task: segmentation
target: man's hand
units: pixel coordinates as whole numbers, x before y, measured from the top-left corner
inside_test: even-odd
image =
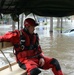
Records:
[[[40,58],[39,63],[40,66],[42,67],[45,63],[45,62],[44,58]]]

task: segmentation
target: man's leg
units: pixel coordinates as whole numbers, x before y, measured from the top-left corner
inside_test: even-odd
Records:
[[[59,62],[55,59],[53,58],[51,62],[50,63],[52,66],[52,71],[53,71],[55,75],[63,75],[62,70],[61,72],[61,68]]]
[[[57,60],[53,58],[49,58],[45,57],[44,60],[45,58],[45,63],[43,67],[43,69],[47,69],[52,68],[52,70],[54,74],[55,75],[63,75],[62,70],[61,72],[61,68],[58,61]]]
[[[30,71],[30,75],[37,75],[42,72],[38,69],[40,68],[35,68]]]
[[[40,70],[37,66],[38,64],[31,60],[29,60],[26,64],[25,62],[27,73],[29,75],[37,75],[42,72]]]

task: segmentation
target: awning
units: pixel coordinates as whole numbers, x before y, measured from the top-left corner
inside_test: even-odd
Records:
[[[54,17],[60,17],[74,15],[74,0],[0,0],[0,13],[7,14],[15,14],[20,15],[18,14],[25,13],[26,14],[31,13],[41,16],[47,16],[51,17],[49,16]]]

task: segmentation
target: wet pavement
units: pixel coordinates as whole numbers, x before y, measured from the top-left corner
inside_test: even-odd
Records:
[[[74,36],[71,36],[65,33],[60,33],[60,30],[56,29],[56,22],[54,22],[54,24],[53,33],[50,33],[49,31],[49,27],[50,29],[49,25],[45,26],[41,26],[37,27],[35,33],[36,31],[39,35],[40,39],[40,44],[43,51],[46,56],[52,57],[58,59],[59,62],[61,66],[62,70],[65,75],[74,75]],[[64,22],[63,27],[63,32],[68,29],[73,28],[74,28],[74,22],[66,21],[68,22]],[[0,54],[0,68],[2,64],[4,64],[3,56],[2,58],[1,56],[3,55]],[[14,59],[12,59],[14,58],[10,59],[10,61],[14,61]],[[14,57],[9,55],[8,57],[12,58],[11,57]],[[12,54],[11,50],[7,50],[10,51],[11,55]],[[53,75],[53,72],[52,74],[48,74],[49,75]],[[50,73],[49,71],[44,74],[46,74],[49,72]],[[73,33],[72,35],[74,35]]]

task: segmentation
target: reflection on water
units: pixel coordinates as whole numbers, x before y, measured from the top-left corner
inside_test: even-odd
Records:
[[[57,34],[57,35],[55,38],[53,35],[52,40],[50,37],[42,38],[40,42],[43,50],[45,54],[46,55],[50,57],[57,58],[59,61],[61,65],[63,72],[67,75],[74,75],[74,63],[73,65],[74,61],[74,37],[70,37],[72,38],[62,35],[63,34]]]
[[[49,30],[49,26],[39,26],[41,27],[37,27],[35,33],[36,31],[39,35],[40,39],[40,44],[42,48],[42,49],[44,52],[46,56],[52,57],[58,59],[58,60],[60,63],[62,69],[65,75],[74,75],[74,37],[69,36],[65,35],[62,33],[58,34],[60,33],[55,33],[58,31],[56,30],[55,29],[53,33],[50,33]],[[3,62],[0,62],[0,64],[1,64],[5,63],[2,61],[1,57],[0,58],[1,60],[0,61],[1,61]],[[69,24],[68,27],[70,26]]]
[[[48,30],[46,30],[46,33],[43,28],[43,31],[41,28],[42,35],[39,33],[38,33],[40,38],[40,42],[43,52],[44,50],[45,55],[50,57],[57,58],[59,61],[62,69],[65,75],[74,75],[74,36],[71,36],[69,32],[69,36],[68,34],[66,35],[63,33],[58,34],[60,33],[56,33],[56,31],[52,33],[50,33],[49,34],[49,27],[48,27],[46,28],[45,29],[48,29]],[[39,30],[38,32],[40,32]]]

